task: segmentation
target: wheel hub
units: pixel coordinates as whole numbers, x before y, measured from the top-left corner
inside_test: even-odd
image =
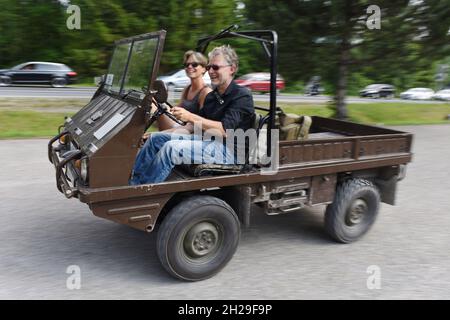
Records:
[[[355,225],[361,223],[362,220],[368,209],[367,203],[362,199],[356,199],[352,204],[349,209],[346,217],[346,221],[347,225]]]
[[[209,222],[200,222],[191,228],[186,235],[184,242],[184,247],[188,255],[195,258],[201,257],[215,251],[218,246],[219,240],[219,233],[215,225]]]

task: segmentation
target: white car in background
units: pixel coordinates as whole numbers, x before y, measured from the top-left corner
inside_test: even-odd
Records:
[[[401,99],[422,100],[428,100],[433,98],[434,92],[432,89],[428,88],[413,88],[401,93],[400,96]]]
[[[181,70],[174,71],[168,74],[161,76],[160,76],[156,79],[161,80],[166,84],[166,85],[169,91],[181,91],[190,84],[190,79],[186,74],[185,69],[181,69]],[[210,86],[211,85],[211,81],[208,72],[207,71],[203,77],[206,85]]]
[[[450,101],[450,89],[444,89],[439,91],[438,91],[433,95],[433,99],[440,100]]]

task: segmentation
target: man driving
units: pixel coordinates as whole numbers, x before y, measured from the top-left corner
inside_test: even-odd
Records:
[[[209,63],[206,67],[209,73],[213,90],[206,96],[203,108],[199,110],[198,114],[193,113],[181,107],[174,107],[171,112],[179,120],[186,122],[185,133],[181,134],[173,129],[161,132],[152,133],[150,137],[139,152],[137,156],[130,181],[131,185],[147,184],[165,181],[170,174],[174,166],[181,163],[209,163],[236,164],[236,152],[242,152],[243,146],[236,145],[232,136],[233,130],[241,129],[245,131],[252,127],[254,108],[253,99],[249,90],[232,81],[239,67],[238,57],[235,51],[229,46],[224,45],[213,49],[208,55]],[[218,136],[225,139],[207,139],[205,133],[209,133],[208,136]],[[198,131],[194,129],[200,129],[201,134],[192,134]],[[225,143],[227,137],[232,140]]]

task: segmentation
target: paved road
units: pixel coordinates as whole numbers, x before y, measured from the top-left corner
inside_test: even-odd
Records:
[[[94,299],[141,298],[150,299],[328,299],[334,298],[359,299],[408,299],[412,298],[433,299],[450,297],[449,249],[450,239],[450,179],[448,179],[450,152],[448,141],[450,125],[399,127],[414,134],[414,162],[409,166],[406,179],[399,184],[398,206],[383,205],[377,222],[369,234],[358,242],[348,245],[333,243],[324,233],[322,225],[323,207],[279,216],[267,216],[258,211],[254,212],[252,229],[244,231],[237,253],[225,269],[212,279],[195,283],[180,282],[169,277],[158,263],[155,250],[155,234],[146,234],[93,216],[87,206],[76,200],[68,200],[57,192],[54,182],[54,172],[46,158],[46,140],[13,140],[0,142],[0,299]],[[81,267],[81,290],[66,289],[67,269],[71,264]],[[381,289],[367,289],[367,267],[377,265],[381,272]]]
[[[90,99],[97,88],[87,87],[78,87],[54,88],[43,86],[12,86],[10,87],[0,87],[0,98],[44,98],[67,99]],[[289,102],[293,103],[297,102],[308,103],[325,103],[331,99],[329,96],[309,96],[290,94],[282,94],[277,97],[278,102]],[[378,99],[376,100],[367,98],[349,97],[347,102],[354,103],[373,103],[374,101],[382,103],[390,103],[394,102],[407,103],[430,103],[432,104],[447,103],[442,101],[416,101],[397,99]],[[260,102],[269,102],[269,94],[254,94],[255,101]],[[171,98],[180,98],[180,93],[176,91]]]

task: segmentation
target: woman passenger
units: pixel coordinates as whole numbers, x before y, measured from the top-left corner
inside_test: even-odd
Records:
[[[205,84],[203,76],[206,72],[207,58],[202,53],[190,50],[184,54],[183,64],[186,74],[190,79],[190,84],[182,91],[181,100],[178,106],[183,107],[190,112],[197,114],[203,106],[207,94],[213,90]],[[179,125],[165,115],[162,115],[158,120],[158,125],[159,131],[170,129],[178,126]]]

